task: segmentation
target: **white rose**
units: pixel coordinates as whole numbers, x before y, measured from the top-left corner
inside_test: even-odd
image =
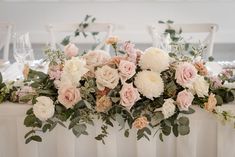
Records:
[[[201,97],[208,96],[209,88],[209,83],[205,80],[203,76],[198,75],[190,88],[189,86],[189,89],[192,90],[192,92],[198,95],[198,97]]]
[[[112,89],[114,89],[117,85],[119,81],[118,69],[114,69],[106,65],[102,67],[97,69],[95,72],[97,87],[100,90],[104,90],[105,88],[106,87]]]
[[[106,63],[111,57],[109,53],[105,51],[101,50],[92,50],[94,51],[89,51],[87,54],[83,55],[83,57],[86,61],[86,63],[89,69],[92,71],[94,70],[94,67],[99,66]]]
[[[140,93],[144,95],[146,97],[152,100],[154,99],[152,98],[156,98],[158,97],[163,93],[164,89],[164,84],[162,79],[158,73],[150,71],[142,71],[138,73],[137,72],[134,83]]]
[[[169,67],[169,63],[170,61],[168,53],[167,53],[160,49],[152,47],[146,49],[143,55],[142,55],[139,63],[141,68],[145,70],[148,69],[152,70],[152,71],[161,73],[161,72],[165,70]]]
[[[77,57],[72,57],[72,59],[71,60],[67,60],[65,63],[61,77],[61,82],[69,83],[67,82],[69,82],[76,86],[80,85],[79,84],[80,79],[81,81],[81,77],[89,71],[85,66],[86,66],[86,61],[83,59],[81,59]]]
[[[166,119],[172,116],[175,112],[175,108],[176,108],[174,104],[174,100],[170,98],[168,99],[166,99],[161,109],[161,110],[163,114],[165,119]]]
[[[54,104],[53,106],[53,102],[49,97],[43,96],[39,96],[41,97],[37,97],[36,99],[37,101],[35,105],[34,103],[33,110],[33,111],[36,117],[42,121],[45,121],[50,118],[53,117],[55,109]]]

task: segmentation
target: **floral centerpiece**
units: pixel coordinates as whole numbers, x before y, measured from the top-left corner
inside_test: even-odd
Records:
[[[223,82],[231,75],[227,72],[215,77],[210,76],[205,66],[205,62],[196,56],[176,56],[157,48],[151,47],[147,49],[143,52],[136,48],[134,44],[128,41],[121,44],[117,37],[113,36],[105,42],[113,46],[116,55],[111,57],[109,53],[102,50],[91,50],[84,54],[79,53],[79,49],[72,43],[67,44],[63,51],[57,51],[47,50],[49,65],[48,74],[30,69],[27,65],[24,69],[24,80],[5,83],[0,78],[0,86],[1,90],[0,98],[1,102],[7,100],[15,102],[26,103],[32,104],[32,108],[27,111],[24,125],[32,129],[25,136],[26,142],[35,141],[41,142],[42,140],[38,133],[52,131],[58,124],[71,130],[75,136],[88,135],[87,126],[89,125],[93,126],[96,121],[102,121],[100,133],[94,138],[103,142],[108,135],[108,127],[113,127],[117,121],[125,136],[128,137],[130,129],[137,129],[137,139],[146,138],[148,140],[150,135],[158,134],[160,139],[163,140],[163,135],[167,136],[172,133],[176,136],[189,134],[190,130],[190,123],[187,114],[191,114],[195,112],[192,107],[192,104],[198,106],[207,112],[216,115],[223,120],[230,120],[235,118],[230,112],[224,111],[219,107],[224,103],[233,101],[234,97],[231,90],[222,86]]]

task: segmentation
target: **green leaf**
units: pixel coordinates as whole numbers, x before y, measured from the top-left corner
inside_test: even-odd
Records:
[[[120,114],[116,114],[116,119],[115,117],[116,120],[122,128],[124,127],[125,123],[125,122],[123,118]]]
[[[185,126],[181,125],[182,126],[178,126],[178,131],[180,135],[185,135],[189,134],[190,130],[189,126]]]
[[[175,22],[171,20],[167,20],[168,25],[169,24],[173,24]]]
[[[189,119],[188,118],[183,116],[184,117],[181,117],[178,119],[179,125],[189,126]]]
[[[191,114],[195,112],[195,110],[189,107],[188,111],[180,111],[180,113],[187,114]]]
[[[162,112],[156,112],[155,114],[151,119],[151,124],[154,126],[158,125],[164,118],[164,114],[163,116]]]
[[[26,134],[25,134],[24,138],[26,138],[30,135],[36,132],[34,131],[36,130],[32,130],[30,131]]]
[[[163,134],[161,132],[159,135],[159,139],[163,142]]]
[[[129,137],[129,129],[126,129],[124,133],[125,137]]]
[[[151,130],[149,128],[145,127],[144,130],[148,135],[151,135]]]
[[[66,36],[62,41],[61,44],[64,46],[68,45],[70,42],[70,36]]]
[[[24,125],[27,127],[29,127],[33,125],[37,120],[37,118],[33,115],[28,115],[24,120]]]
[[[85,124],[77,124],[79,125],[75,125],[72,130],[75,136],[78,137],[85,132],[87,128]]]
[[[3,80],[2,73],[0,71],[0,84],[1,84]]]
[[[222,105],[223,103],[223,98],[219,95],[215,95],[215,97],[217,101],[217,105]]]
[[[48,130],[50,130],[51,126],[51,124],[45,124],[42,129],[43,133],[44,133]]]
[[[31,108],[25,113],[28,115],[34,114],[33,113],[33,108]]]
[[[111,97],[111,101],[114,103],[116,103],[120,101],[120,98],[118,97]]]
[[[42,138],[40,136],[36,135],[30,137],[33,141],[40,142],[42,141]]]
[[[172,129],[173,133],[177,138],[179,133],[178,130],[178,125],[176,124],[174,125],[173,125]]]
[[[168,126],[164,126],[162,129],[162,133],[167,136],[170,135],[171,131],[171,127]]]
[[[158,23],[160,24],[164,24],[165,22],[161,20],[159,20]]]

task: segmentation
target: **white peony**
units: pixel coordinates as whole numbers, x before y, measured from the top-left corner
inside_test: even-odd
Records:
[[[159,72],[160,73],[165,70],[169,67],[169,63],[170,61],[168,53],[167,53],[160,49],[152,47],[146,49],[144,53],[141,57],[139,64],[142,69],[149,69],[155,72]]]
[[[33,111],[36,117],[42,121],[45,121],[50,118],[53,117],[55,109],[54,104],[53,106],[53,102],[49,97],[43,96],[39,96],[41,97],[37,97],[36,99],[37,101],[35,105],[34,103],[33,110]]]
[[[153,100],[154,97],[158,97],[163,93],[164,89],[164,84],[162,78],[161,78],[159,73],[154,72],[150,71],[144,71],[137,73],[134,83],[140,93],[144,95],[146,97],[152,100]]]
[[[194,93],[198,95],[198,97],[201,97],[208,96],[209,88],[209,83],[205,80],[203,76],[197,75],[197,76],[195,80],[192,85],[192,86],[189,87],[190,90]]]
[[[161,110],[163,114],[165,119],[166,119],[172,116],[175,112],[175,108],[176,108],[174,104],[174,100],[171,98],[167,99],[166,99],[161,109]]]
[[[117,85],[119,81],[119,77],[118,70],[110,67],[106,65],[102,67],[97,69],[95,72],[97,87],[100,90],[104,90],[105,88],[106,87],[112,89],[114,89]]]
[[[61,80],[62,84],[63,82],[65,83],[69,82],[76,86],[80,85],[79,84],[80,79],[81,81],[81,77],[89,71],[85,66],[86,66],[86,61],[83,59],[78,58],[80,57],[72,57],[72,59],[66,61],[64,66],[62,75],[61,76]]]

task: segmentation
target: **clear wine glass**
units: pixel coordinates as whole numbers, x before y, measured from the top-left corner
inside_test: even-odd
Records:
[[[33,52],[33,51],[30,40],[29,39],[29,33],[20,34],[16,34],[16,32],[13,37],[13,54],[16,61],[18,65],[20,72],[23,70],[24,64],[28,64],[29,59],[30,61],[30,56]]]

